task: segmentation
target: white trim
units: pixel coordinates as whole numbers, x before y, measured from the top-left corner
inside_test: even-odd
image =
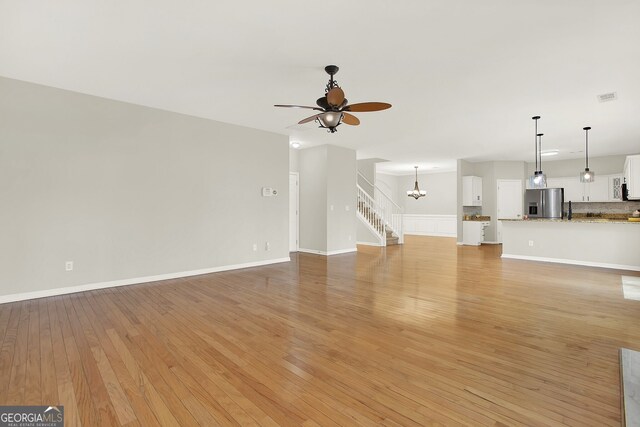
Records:
[[[357,241],[356,244],[358,245],[362,245],[379,247],[383,247],[385,245],[379,244],[381,243],[367,242],[361,241]]]
[[[296,212],[297,210],[296,221],[297,234],[296,237],[296,248],[295,252],[296,252],[299,251],[300,231],[300,191],[299,172],[294,172],[290,171],[288,176],[295,175],[296,177]],[[289,247],[289,252],[294,252],[290,249]]]
[[[124,286],[159,281],[200,275],[232,270],[261,266],[291,261],[289,257],[280,258],[253,262],[222,266],[204,269],[171,273],[158,275],[117,280],[105,282],[100,282],[82,285],[51,289],[16,294],[0,295],[0,304],[39,298],[47,297],[114,287]]]
[[[502,258],[544,262],[567,264],[584,266],[605,268],[612,269],[623,270],[640,271],[640,266],[634,265],[628,265],[605,263],[574,260],[568,259],[552,258],[532,256],[519,255],[501,254]]]
[[[457,215],[453,214],[403,214],[403,231],[405,235],[433,236],[438,237],[457,237]],[[429,228],[432,231],[422,231]]]
[[[299,253],[300,252],[315,254],[317,255],[328,256],[342,254],[356,252],[358,248],[352,248],[340,250],[332,251],[323,251],[301,248],[298,249]]]
[[[457,238],[457,233],[446,233],[430,232],[426,232],[411,231],[403,233],[406,235],[426,236],[437,237],[442,237]]]
[[[502,244],[501,242],[495,241],[482,241],[481,244],[496,245]]]

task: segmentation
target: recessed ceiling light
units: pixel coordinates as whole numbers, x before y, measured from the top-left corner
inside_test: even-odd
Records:
[[[559,150],[555,149],[553,150],[546,150],[541,152],[541,156],[554,156],[559,154]]]
[[[299,142],[295,141],[291,143],[291,147],[295,149],[296,149],[300,148],[301,144]]]

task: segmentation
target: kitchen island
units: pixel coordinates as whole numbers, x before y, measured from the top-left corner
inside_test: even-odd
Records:
[[[508,220],[502,220],[503,258],[510,258],[591,266],[627,270],[640,271],[640,222],[633,222],[625,220],[612,220],[596,218],[582,218],[577,220],[555,219]]]

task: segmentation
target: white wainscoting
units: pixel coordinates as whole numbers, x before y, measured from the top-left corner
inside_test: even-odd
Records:
[[[403,214],[403,225],[405,234],[430,236],[451,237],[457,237],[457,215],[437,215],[415,214]]]

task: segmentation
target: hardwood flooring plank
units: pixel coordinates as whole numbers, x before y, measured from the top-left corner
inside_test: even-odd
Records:
[[[21,315],[22,305],[18,304],[5,304],[0,306],[4,313],[10,312],[6,325],[6,329],[4,330],[2,346],[0,348],[0,404],[4,405],[8,404],[9,385],[10,381],[11,369],[18,333],[18,328]]]
[[[52,355],[55,368],[55,376],[58,398],[57,402],[65,407],[65,422],[70,426],[81,426],[80,414],[76,400],[74,387],[73,384],[62,331],[62,321],[59,317],[59,314],[56,302],[57,298],[46,299],[46,305],[51,335],[51,343]]]
[[[31,301],[20,303],[21,307],[20,318],[11,366],[6,369],[10,369],[9,381],[7,381],[7,388],[6,405],[22,405],[24,401],[24,396],[26,381],[26,372],[28,356],[29,331],[30,319],[30,311]]]

